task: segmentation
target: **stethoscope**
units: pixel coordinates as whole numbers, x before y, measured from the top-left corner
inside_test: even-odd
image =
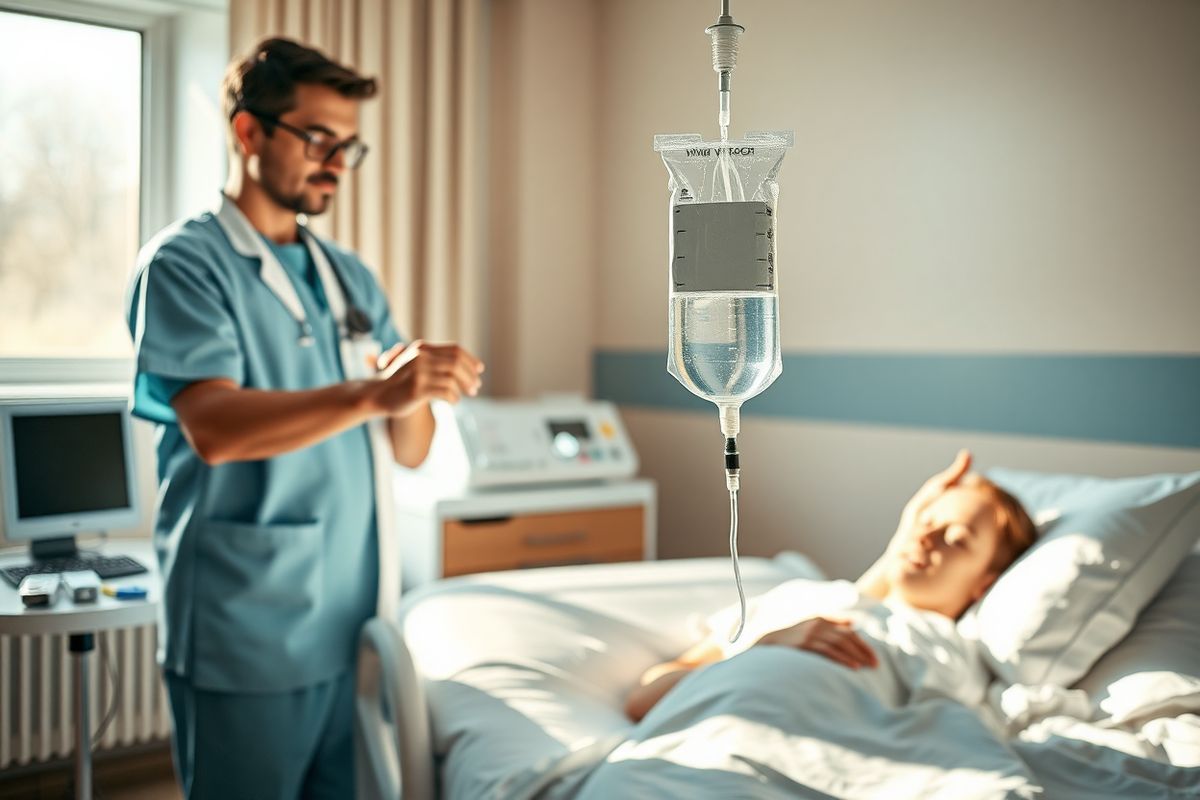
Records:
[[[311,348],[315,343],[314,330],[293,281],[228,195],[222,194],[221,204],[214,211],[218,223],[224,230],[235,250],[244,256],[257,258],[260,262],[259,275],[269,291],[274,294],[298,325],[298,346]],[[371,319],[363,309],[354,303],[346,281],[334,258],[319,238],[310,232],[304,224],[298,221],[298,232],[300,239],[306,246],[317,272],[331,314],[337,322],[339,340],[344,344],[353,344],[365,341],[373,329]]]
[[[332,256],[318,238],[302,228],[301,236],[306,242],[311,241],[323,256],[335,278],[345,305],[345,311],[340,333],[342,339],[356,339],[372,332],[373,328],[369,317],[363,309],[354,303],[341,270]],[[303,346],[311,346],[315,341],[312,327],[307,317],[297,319],[299,327],[298,345]]]

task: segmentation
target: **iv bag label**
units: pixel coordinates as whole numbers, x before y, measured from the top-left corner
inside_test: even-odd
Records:
[[[775,291],[775,244],[772,209],[766,202],[743,202],[693,203],[675,205],[672,210],[673,254],[671,269],[673,292],[753,291]]]

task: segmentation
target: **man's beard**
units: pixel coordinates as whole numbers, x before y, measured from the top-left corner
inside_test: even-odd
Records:
[[[312,216],[324,213],[328,208],[331,198],[330,194],[321,194],[314,202],[308,199],[303,189],[293,193],[283,192],[269,174],[270,170],[264,169],[262,176],[261,186],[267,195],[277,204],[298,214],[303,214]],[[328,179],[337,185],[337,177],[331,173],[321,172],[313,175],[306,179],[306,183],[319,179]]]
[[[295,193],[283,193],[269,183],[263,183],[263,189],[273,201],[283,207],[293,211],[298,214],[317,215],[324,213],[328,208],[331,196],[324,194],[320,195],[315,201],[310,201],[303,190]]]

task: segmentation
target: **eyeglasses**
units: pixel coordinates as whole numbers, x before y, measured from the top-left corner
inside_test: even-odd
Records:
[[[311,161],[326,164],[336,156],[339,151],[344,151],[345,164],[348,169],[355,169],[361,164],[369,149],[365,144],[355,137],[339,141],[322,133],[305,130],[289,124],[272,115],[262,114],[247,108],[241,108],[265,124],[279,127],[305,141],[305,157]]]

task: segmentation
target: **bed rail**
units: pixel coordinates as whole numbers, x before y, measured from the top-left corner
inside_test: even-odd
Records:
[[[357,790],[358,797],[375,800],[435,798],[435,773],[426,697],[398,625],[388,620],[373,618],[365,625],[360,637],[356,687],[356,716],[355,735]]]

